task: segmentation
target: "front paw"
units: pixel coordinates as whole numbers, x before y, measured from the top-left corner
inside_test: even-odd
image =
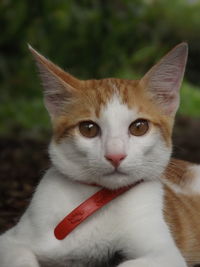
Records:
[[[39,267],[39,264],[36,258],[32,252],[21,248],[22,249],[16,249],[15,247],[15,252],[13,249],[12,253],[5,252],[3,257],[2,253],[0,253],[0,266],[3,267]]]
[[[21,260],[15,261],[9,261],[1,263],[1,260],[0,261],[1,264],[0,265],[2,267],[12,267],[10,266],[15,267],[40,267],[38,263],[36,262],[32,262],[22,261],[24,260],[20,261]]]
[[[150,258],[142,258],[134,260],[129,260],[124,262],[117,266],[120,267],[187,267],[186,263],[185,263],[184,259],[180,258],[179,259],[165,258],[158,258],[154,259]]]
[[[122,263],[119,265],[117,266],[120,267],[158,267],[153,265],[152,266],[152,261],[151,264],[148,260],[144,259],[139,259],[135,260],[132,260],[126,261]],[[159,267],[161,267],[160,265]]]

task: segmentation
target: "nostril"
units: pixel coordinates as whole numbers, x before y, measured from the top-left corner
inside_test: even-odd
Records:
[[[109,161],[110,161],[110,162],[114,167],[118,167],[120,165],[121,161],[125,159],[126,155],[124,154],[109,154],[104,156],[106,157],[105,158]]]

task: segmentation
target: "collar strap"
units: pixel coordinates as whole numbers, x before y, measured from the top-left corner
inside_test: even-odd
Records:
[[[55,236],[58,240],[62,240],[80,224],[87,218],[92,215],[92,214],[117,197],[132,188],[141,183],[144,180],[141,180],[129,186],[123,187],[115,190],[111,190],[104,188],[97,192],[89,198],[83,202],[71,212],[58,224],[54,230],[54,234]]]

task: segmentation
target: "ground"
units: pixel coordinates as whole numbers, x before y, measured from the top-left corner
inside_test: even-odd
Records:
[[[12,135],[9,137],[0,137],[0,217],[0,232],[2,232],[9,228],[16,223],[19,217],[23,212],[28,204],[35,187],[41,177],[50,164],[49,161],[47,151],[47,147],[50,136],[48,134],[44,140],[38,140],[31,138],[21,137],[17,139],[12,137]],[[200,163],[200,120],[183,117],[178,117],[174,133],[174,156],[179,158],[198,163]]]

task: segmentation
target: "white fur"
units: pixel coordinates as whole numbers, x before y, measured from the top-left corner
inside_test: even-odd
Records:
[[[120,99],[116,94],[101,112],[100,118],[93,118],[101,128],[101,135],[93,139],[89,139],[82,136],[77,132],[76,136],[72,139],[64,140],[59,144],[51,143],[50,148],[50,152],[51,158],[55,165],[63,174],[67,175],[72,179],[87,182],[97,183],[103,186],[113,189],[130,184],[140,179],[155,179],[159,177],[167,164],[172,150],[166,146],[160,132],[157,128],[152,126],[148,134],[139,137],[130,135],[128,130],[131,123],[137,119],[142,118],[138,114],[137,110],[131,110],[124,104],[122,104]],[[112,154],[116,153],[128,155],[127,156],[120,165],[118,171],[125,174],[123,176],[116,173],[112,175],[114,168],[104,156],[109,153]]]
[[[163,217],[163,191],[161,183],[157,179],[161,174],[169,159],[171,151],[166,145],[158,129],[152,126],[149,132],[141,137],[131,136],[128,131],[129,125],[138,118],[137,110],[129,110],[126,105],[121,103],[119,97],[115,96],[101,112],[100,118],[94,118],[101,128],[101,136],[92,139],[82,138],[78,132],[74,138],[63,140],[61,144],[51,143],[50,154],[54,166],[45,175],[38,186],[29,207],[17,225],[0,237],[0,267],[28,267],[49,266],[90,267],[95,266],[95,261],[105,258],[108,254],[117,251],[122,251],[127,260],[118,266],[125,267],[187,267],[172,238]],[[72,210],[100,188],[81,184],[73,181],[95,182],[109,188],[117,188],[134,182],[142,178],[144,182],[119,197],[104,207],[80,225],[62,241],[57,240],[53,234],[55,226]],[[117,173],[110,174],[114,171],[113,166],[104,157],[106,153],[124,153],[128,156],[120,164],[119,171],[123,174]]]
[[[192,165],[192,166],[188,168],[190,169],[187,171],[191,172],[192,178],[191,176],[191,180],[188,184],[188,188],[190,192],[199,194],[200,192],[200,166],[198,165]]]
[[[184,183],[179,184],[175,184],[172,182],[164,178],[162,179],[166,185],[168,185],[172,190],[178,194],[192,195],[196,194],[200,194],[200,165],[194,164],[190,164],[192,165],[187,168],[187,171],[189,175],[188,180],[185,180]]]

